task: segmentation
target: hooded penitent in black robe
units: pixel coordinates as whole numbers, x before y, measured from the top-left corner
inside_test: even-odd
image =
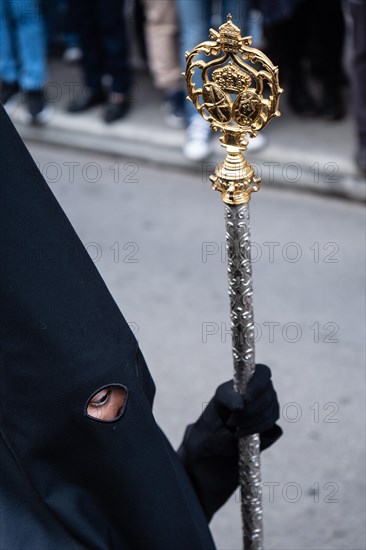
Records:
[[[135,338],[71,225],[38,170],[2,107],[0,107],[1,141],[0,234],[1,256],[0,295],[0,549],[8,550],[213,550],[214,545],[208,526],[208,520],[230,495],[237,483],[235,438],[218,423],[214,429],[213,448],[218,447],[217,461],[212,460],[212,451],[194,452],[191,461],[189,448],[183,445],[178,456],[154,420],[152,409],[155,387]],[[113,422],[101,422],[86,415],[86,403],[99,388],[121,384],[129,390],[123,417]],[[204,421],[194,436],[205,431]],[[219,476],[218,484],[211,482]]]

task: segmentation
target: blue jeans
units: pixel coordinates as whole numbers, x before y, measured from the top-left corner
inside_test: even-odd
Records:
[[[7,83],[18,83],[24,90],[38,90],[44,85],[46,77],[46,59],[44,23],[39,4],[36,0],[1,0],[0,13],[0,79]]]
[[[185,69],[185,52],[190,51],[201,42],[209,39],[209,31],[211,24],[213,2],[210,0],[176,0],[177,7],[180,20],[181,40],[181,55],[183,68]],[[222,23],[226,22],[228,13],[231,13],[234,23],[241,28],[242,37],[246,35],[248,28],[248,13],[249,9],[247,0],[221,0],[221,13]],[[187,102],[188,123],[197,112],[195,108],[192,104]],[[199,86],[198,81],[196,86]]]

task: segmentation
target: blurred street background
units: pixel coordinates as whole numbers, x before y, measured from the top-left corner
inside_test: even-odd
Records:
[[[183,51],[208,38],[208,28],[223,23],[219,2],[185,0],[105,1],[58,1],[46,2],[2,0],[0,24],[0,96],[41,171],[65,211],[139,341],[158,388],[154,410],[157,420],[176,448],[187,424],[195,420],[220,383],[231,377],[232,366],[223,205],[219,195],[210,190],[209,176],[224,157],[217,138],[202,128],[184,102]],[[365,1],[294,0],[224,2],[223,9],[233,13],[234,22],[252,34],[255,42],[279,66],[282,86],[281,113],[249,147],[248,158],[264,181],[261,190],[251,198],[251,212],[257,361],[270,365],[279,397],[284,437],[262,456],[265,545],[266,550],[365,550],[365,121]],[[211,525],[218,550],[241,549],[240,502],[237,492],[215,517]],[[204,31],[195,28],[189,16],[196,17]]]

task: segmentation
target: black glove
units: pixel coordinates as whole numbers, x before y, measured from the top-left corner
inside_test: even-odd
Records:
[[[263,365],[257,365],[255,372],[248,385],[247,391],[244,397],[234,391],[232,380],[219,386],[214,396],[196,422],[187,427],[183,441],[178,452],[208,520],[210,521],[215,512],[221,507],[235,490],[238,484],[238,437],[260,432],[260,447],[261,451],[272,445],[282,434],[281,428],[275,423],[279,416],[279,407],[276,394],[271,381],[271,373],[269,368]]]
[[[271,370],[265,365],[257,364],[254,373],[249,382],[245,396],[238,394],[234,389],[233,380],[220,385],[217,389],[213,400],[213,404],[222,422],[228,430],[238,437],[244,437],[251,434],[267,432],[274,426],[279,417],[279,405],[276,394],[271,379]]]

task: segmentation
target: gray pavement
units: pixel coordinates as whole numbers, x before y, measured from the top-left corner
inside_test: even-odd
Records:
[[[50,63],[49,81],[46,87],[46,94],[55,109],[55,115],[47,126],[40,128],[25,126],[19,123],[23,105],[14,113],[14,119],[22,136],[30,141],[69,147],[98,154],[103,153],[126,159],[148,161],[159,166],[175,167],[198,174],[204,179],[211,173],[215,165],[223,160],[223,152],[215,135],[215,152],[208,162],[193,164],[186,161],[181,153],[184,140],[184,131],[168,128],[162,121],[160,94],[153,88],[149,77],[143,72],[136,71],[135,84],[132,93],[133,108],[125,119],[112,125],[106,125],[101,120],[101,107],[78,115],[70,115],[65,112],[66,103],[80,90],[81,75],[78,67],[65,65],[60,61],[54,61]],[[249,152],[248,157],[255,165],[264,185],[275,188],[284,186],[296,190],[310,190],[316,193],[338,196],[364,202],[366,194],[365,182],[354,165],[355,141],[354,125],[351,116],[340,122],[326,122],[322,120],[304,120],[293,115],[286,106],[286,93],[283,94],[281,105],[282,117],[273,121],[263,132],[268,138],[268,146],[257,153]],[[351,108],[351,98],[347,95],[347,104]]]
[[[365,221],[363,204],[264,186],[251,202],[257,344],[256,349],[257,361],[271,365],[281,404],[281,424],[285,433],[283,438],[263,455],[263,488],[265,520],[265,546],[267,550],[365,550],[365,478],[364,473],[365,367],[365,265],[364,261]],[[158,387],[154,411],[158,421],[174,445],[178,445],[186,425],[196,419],[218,384],[230,377],[232,369],[225,256],[223,207],[219,196],[200,175],[151,165],[135,159],[103,156],[70,149],[47,147],[31,144],[31,152],[136,334]],[[212,530],[219,550],[239,550],[241,546],[238,494],[213,519]]]

